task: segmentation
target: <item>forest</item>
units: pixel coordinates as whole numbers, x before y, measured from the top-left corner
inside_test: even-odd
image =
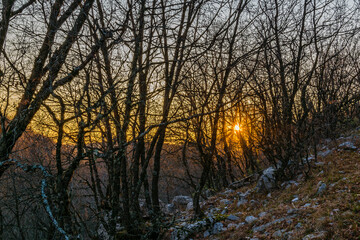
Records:
[[[223,190],[232,183],[245,178],[257,176],[267,167],[276,166],[276,177],[279,181],[292,179],[298,170],[308,174],[311,165],[301,169],[310,154],[317,156],[318,145],[322,139],[335,138],[342,130],[357,126],[360,122],[360,2],[335,0],[62,0],[1,0],[0,8],[0,239],[161,239],[174,222],[166,214],[166,207],[176,195],[190,196],[193,201],[193,219],[200,219],[205,215],[200,203],[212,192]]]

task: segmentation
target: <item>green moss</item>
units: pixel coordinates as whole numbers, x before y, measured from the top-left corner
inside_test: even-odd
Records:
[[[215,214],[214,217],[215,221],[217,222],[226,220],[229,215],[227,214]]]

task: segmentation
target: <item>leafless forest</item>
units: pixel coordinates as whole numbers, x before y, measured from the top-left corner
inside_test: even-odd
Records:
[[[111,239],[160,239],[171,225],[171,219],[164,214],[165,206],[176,195],[192,195],[194,206],[194,219],[203,215],[199,202],[207,196],[206,192],[222,190],[232,182],[256,174],[269,165],[277,165],[278,179],[290,179],[311,152],[316,156],[317,146],[322,139],[335,137],[340,130],[358,125],[360,115],[360,10],[359,1],[323,0],[118,0],[2,0],[0,26],[0,239],[105,239],[104,234]]]

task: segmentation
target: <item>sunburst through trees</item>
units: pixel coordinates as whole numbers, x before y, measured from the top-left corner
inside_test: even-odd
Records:
[[[277,175],[278,179],[291,179],[302,160],[311,152],[316,152],[320,139],[335,137],[340,129],[354,126],[360,117],[359,20],[359,6],[357,2],[329,0],[255,0],[226,1],[222,0],[130,0],[126,1],[98,0],[3,0],[1,4],[0,43],[0,239],[59,239],[68,238],[159,239],[172,224],[164,206],[176,195],[193,196],[193,219],[204,216],[200,203],[208,191],[223,189],[236,180],[254,175],[270,165],[281,166]]]

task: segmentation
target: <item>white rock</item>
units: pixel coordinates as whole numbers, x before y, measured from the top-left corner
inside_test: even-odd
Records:
[[[105,228],[103,224],[100,224],[99,229],[98,227],[97,232],[99,236],[100,237],[102,238],[100,239],[108,240],[110,239],[110,235],[109,234]]]
[[[318,155],[319,156],[324,158],[325,157],[332,153],[332,150],[327,149],[327,150],[319,152]]]
[[[258,190],[258,192],[266,192],[271,190],[276,187],[275,171],[276,171],[274,167],[269,167],[263,171],[263,173],[259,179],[256,186]]]
[[[172,204],[167,204],[165,207],[165,209],[166,213],[174,213],[175,212],[175,208],[174,204],[170,203]]]
[[[250,224],[258,220],[259,219],[253,216],[248,216],[245,218],[245,222],[249,224]]]
[[[305,208],[311,207],[311,204],[309,203],[304,204],[302,207]]]
[[[252,191],[250,190],[249,190],[244,193],[239,192],[237,193],[240,199],[242,199],[248,197]]]
[[[323,162],[315,162],[315,165],[318,166],[324,166],[326,164]]]
[[[292,215],[285,217],[273,220],[272,222],[269,222],[265,224],[258,226],[256,226],[252,228],[253,232],[262,232],[267,228],[275,224],[277,224],[281,222],[289,220],[298,216],[295,214],[293,215]]]
[[[237,202],[237,207],[241,207],[240,206],[247,203],[248,201],[246,199],[242,199]]]
[[[245,225],[247,223],[243,222],[240,222],[242,223],[237,224],[236,229],[237,229]]]
[[[337,209],[333,209],[330,215],[338,214],[337,213],[341,210]]]
[[[357,148],[352,142],[348,141],[346,142],[345,142],[341,144],[338,146],[340,149],[347,150],[357,150]]]
[[[215,216],[211,213],[208,213],[207,218],[208,221],[212,224],[215,222],[214,217]]]
[[[227,195],[234,193],[234,190],[230,189],[227,189],[227,190],[222,193],[222,194]]]
[[[193,208],[193,202],[192,201],[188,203],[186,209],[188,211],[192,210]]]
[[[210,212],[213,213],[217,213],[221,210],[220,209],[215,207],[215,208],[210,209]]]
[[[309,234],[305,236],[302,240],[306,240],[319,239],[324,239],[326,237],[327,233],[326,231],[322,231],[317,233],[311,234]]]
[[[218,223],[215,223],[213,227],[211,232],[213,233],[211,234],[217,234],[221,232],[223,228],[223,224],[220,222],[216,222]]]
[[[317,195],[320,195],[326,190],[327,186],[326,184],[321,181],[318,183]]]
[[[228,205],[231,204],[231,201],[227,199],[224,199],[220,200],[220,203],[224,205]]]
[[[273,239],[274,238],[278,238],[281,237],[284,230],[278,230],[276,231],[272,234]]]
[[[231,223],[227,225],[227,227],[228,229],[235,228],[239,225],[237,224]]]
[[[185,196],[179,195],[181,196],[175,196],[173,199],[172,203],[173,203],[175,207],[179,205],[181,205],[185,206],[190,202],[192,202],[192,198],[189,196]]]
[[[267,214],[267,212],[263,212],[259,213],[258,217],[259,215],[259,218],[262,218],[266,216]]]
[[[304,164],[310,163],[311,161],[315,159],[315,156],[313,155],[308,156],[307,158],[305,157],[302,159]]]
[[[234,215],[229,215],[227,218],[227,220],[236,221],[238,221],[240,218]]]
[[[281,184],[281,187],[284,187],[285,185],[289,186],[293,185],[298,186],[299,185],[296,181],[290,180],[291,181],[286,181]]]

